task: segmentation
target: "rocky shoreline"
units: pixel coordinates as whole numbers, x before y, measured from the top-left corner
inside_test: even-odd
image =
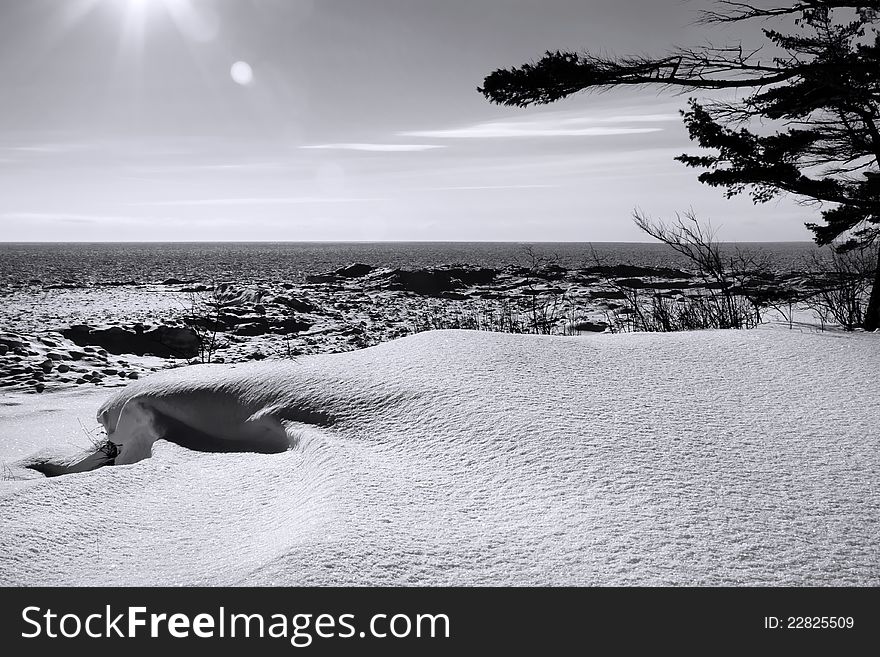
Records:
[[[498,269],[458,265],[410,270],[381,268],[355,262],[332,271],[306,276],[302,283],[275,281],[210,283],[205,281],[168,279],[153,283],[115,282],[111,285],[88,285],[71,281],[44,285],[37,282],[3,288],[0,333],[0,387],[41,392],[82,385],[117,386],[159,369],[206,362],[230,363],[265,358],[292,358],[300,355],[354,350],[432,328],[474,328],[569,335],[606,330],[613,316],[628,313],[626,289],[675,299],[708,285],[686,270],[621,264],[568,269],[550,263],[532,267],[512,266]],[[769,294],[783,285],[797,285],[799,274],[770,275],[758,281]]]

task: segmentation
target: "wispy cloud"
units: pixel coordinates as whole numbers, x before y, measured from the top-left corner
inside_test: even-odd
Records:
[[[446,148],[442,145],[420,144],[392,144],[370,143],[329,143],[324,144],[301,146],[302,149],[326,150],[343,150],[377,152],[415,152]]]
[[[193,164],[186,168],[193,170],[218,171],[238,171],[279,168],[285,165],[279,161],[261,161],[259,162],[244,162],[226,163],[204,164]]]
[[[266,197],[232,198],[185,199],[134,203],[128,204],[135,206],[160,206],[164,207],[211,206],[271,205],[289,205],[335,203],[349,203],[373,201],[382,201],[382,198],[346,197],[318,197],[304,196],[302,197]]]
[[[628,124],[658,123],[677,120],[678,116],[674,114],[634,114],[607,116],[571,116],[567,113],[545,115],[523,120],[519,119],[477,123],[466,126],[444,129],[408,131],[400,132],[398,136],[443,139],[483,139],[573,136],[592,137],[649,133],[662,131],[661,127],[636,127]]]
[[[80,224],[88,224],[108,222],[140,222],[151,221],[151,218],[145,218],[114,215],[110,216],[79,213],[28,212],[9,212],[0,214],[0,218],[10,220],[21,220],[39,222],[56,222]]]
[[[606,127],[589,127],[585,128],[563,127],[553,128],[539,125],[522,123],[516,124],[500,123],[486,123],[454,129],[405,132],[401,135],[446,139],[476,139],[577,136],[590,137],[648,133],[659,132],[662,128]]]
[[[558,188],[562,185],[554,184],[511,184],[509,185],[478,185],[456,186],[431,187],[423,188],[415,188],[414,191],[472,191],[495,190],[539,189]]]
[[[642,123],[647,122],[651,123],[677,121],[681,119],[680,115],[675,113],[660,113],[656,114],[652,114],[636,115],[632,114],[611,116],[595,118],[587,117],[583,117],[570,119],[570,121],[584,123],[589,122],[610,123],[608,122],[629,123]]]
[[[68,143],[44,143],[7,146],[0,147],[0,150],[11,152],[24,153],[53,154],[58,154],[69,153],[77,151],[87,150],[94,147],[94,144],[78,143]]]

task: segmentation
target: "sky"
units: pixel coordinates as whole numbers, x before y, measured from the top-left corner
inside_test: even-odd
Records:
[[[0,0],[0,241],[648,241],[630,221],[635,207],[658,219],[692,208],[718,230],[720,239],[735,241],[808,240],[804,224],[818,212],[785,199],[754,207],[748,198],[733,199],[696,181],[697,172],[672,160],[677,154],[698,151],[689,141],[678,114],[688,97],[650,89],[583,94],[540,108],[518,109],[491,105],[475,90],[489,72],[539,58],[548,49],[574,49],[613,54],[663,54],[671,44],[701,44],[708,28],[694,25],[700,0]]]

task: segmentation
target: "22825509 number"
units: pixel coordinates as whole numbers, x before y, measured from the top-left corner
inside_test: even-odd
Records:
[[[764,619],[764,627],[767,629],[851,629],[854,625],[854,617],[832,616],[796,616],[784,617],[766,616]]]

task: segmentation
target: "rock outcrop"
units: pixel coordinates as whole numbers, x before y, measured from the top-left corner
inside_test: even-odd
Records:
[[[192,358],[199,354],[199,337],[192,329],[176,327],[161,326],[146,331],[142,326],[131,329],[116,326],[108,328],[93,328],[87,325],[75,325],[61,331],[63,335],[80,347],[91,346],[98,346],[113,354],[153,355],[168,358]]]

